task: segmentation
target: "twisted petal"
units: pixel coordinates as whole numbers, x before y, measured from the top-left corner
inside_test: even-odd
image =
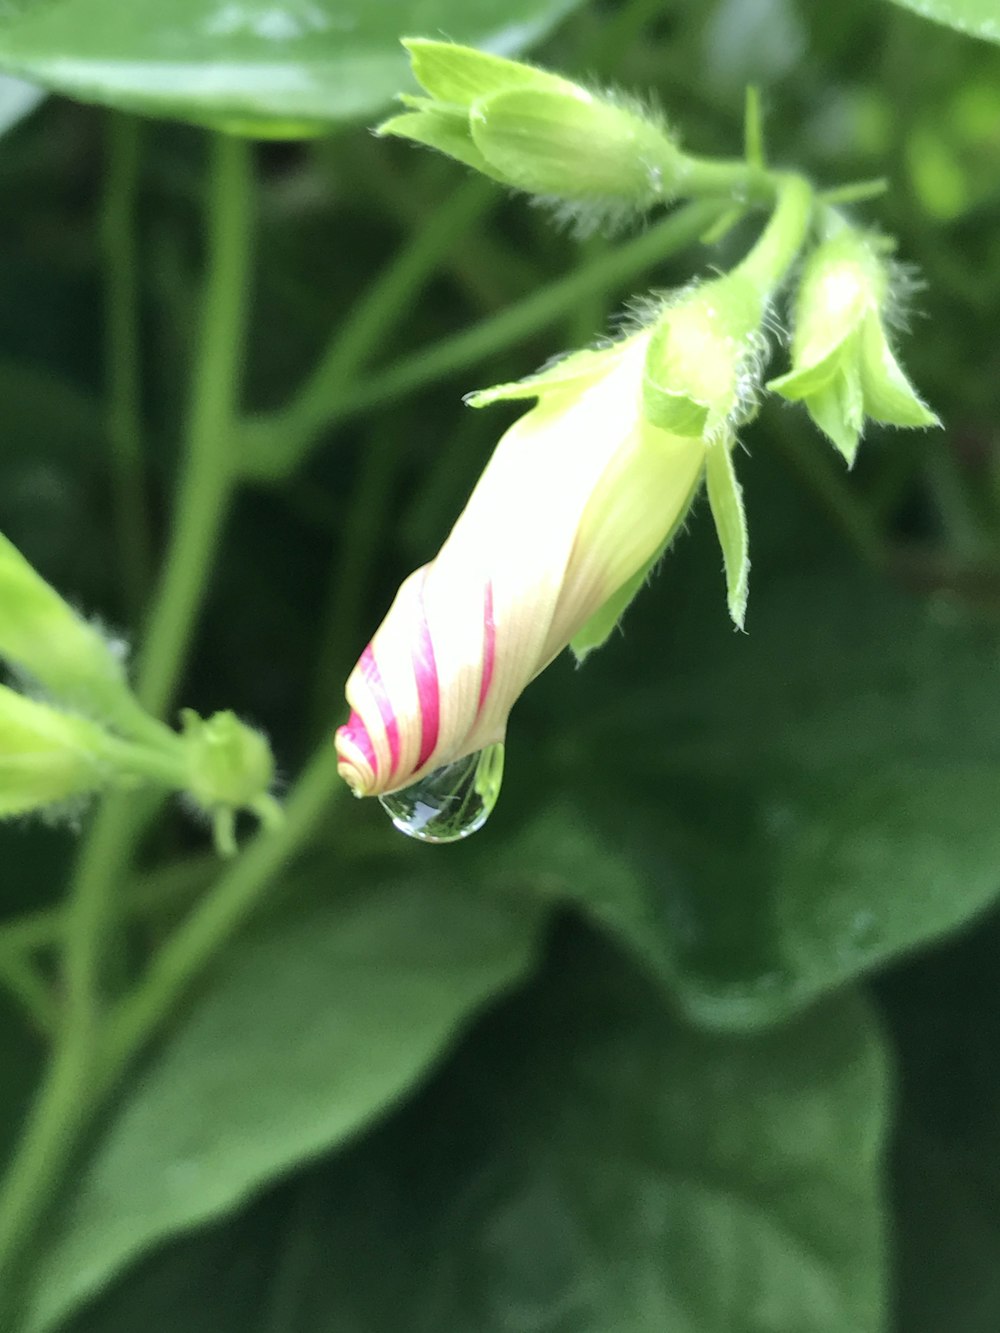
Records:
[[[540,390],[540,402],[507,431],[437,558],[406,579],[382,624],[347,682],[351,717],[336,735],[342,775],[359,795],[381,794],[407,786],[425,773],[504,738],[508,713],[520,693],[572,637],[658,550],[689,501],[703,467],[704,449],[699,440],[681,439],[649,425],[641,417],[641,384],[648,334],[642,332],[598,358],[588,381],[556,382]]]

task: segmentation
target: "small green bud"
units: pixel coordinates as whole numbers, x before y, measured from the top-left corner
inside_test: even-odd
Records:
[[[49,694],[95,716],[117,711],[127,687],[121,656],[100,631],[80,617],[28,562],[8,539],[0,535],[0,655],[40,684]]]
[[[509,187],[555,199],[585,211],[587,221],[604,214],[614,217],[673,198],[689,176],[690,165],[657,118],[612,98],[603,98],[570,81],[534,67],[445,42],[406,41],[415,76],[429,96],[401,98],[408,111],[380,125],[378,132],[406,138],[435,148]]]
[[[63,713],[45,704],[28,698],[0,685],[0,817],[22,814],[75,799],[104,787],[110,776],[105,759],[105,735],[99,727],[83,718]]]
[[[939,424],[938,419],[919,398],[893,355],[886,332],[886,311],[891,302],[891,270],[880,252],[877,239],[859,232],[835,216],[829,236],[811,253],[804,267],[795,302],[791,371],[771,381],[768,387],[791,401],[803,401],[813,420],[852,465],[867,417],[886,424],[907,427],[925,427]]]
[[[192,710],[186,709],[181,714],[183,729],[182,739],[186,752],[188,776],[186,791],[206,810],[253,808],[267,793],[274,778],[274,764],[270,746],[264,736],[238,719],[231,711],[220,712],[205,720]]]
[[[756,403],[765,344],[760,331],[766,305],[757,285],[738,271],[697,286],[668,304],[656,323],[646,359],[644,386],[644,408],[647,418],[658,427],[680,434],[714,439],[751,415]]]
[[[595,202],[607,206],[618,201],[622,207],[644,209],[673,196],[683,175],[683,159],[673,141],[660,125],[628,108],[594,96],[582,88],[573,88],[571,92],[523,89],[497,94],[476,101],[469,115],[472,140],[493,173],[524,192],[553,196],[566,201]]]

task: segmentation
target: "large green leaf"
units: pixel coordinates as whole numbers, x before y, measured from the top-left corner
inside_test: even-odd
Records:
[[[400,36],[447,33],[454,40],[484,47],[501,54],[514,54],[544,35],[579,0],[169,0],[58,0],[27,5],[0,21],[0,68],[76,98],[151,114],[234,125],[265,134],[289,135],[374,115],[411,82]]]
[[[355,1134],[401,1096],[439,1055],[474,1009],[521,978],[533,960],[538,913],[478,898],[472,893],[426,882],[368,892],[268,931],[239,949],[124,1102],[68,1203],[62,1226],[42,1263],[28,1327],[37,1332],[51,1327],[133,1258],[170,1236],[224,1213],[279,1174]]]
[[[149,1333],[229,1333],[442,1333],[880,1333],[885,1315],[880,1155],[886,1120],[886,1074],[881,1041],[864,1004],[850,994],[780,1031],[749,1039],[703,1036],[672,1020],[657,990],[636,978],[608,948],[577,940],[546,981],[483,1022],[428,1091],[345,1159],[309,1173],[227,1229],[175,1246],[138,1270],[72,1327],[74,1333],[113,1333],[140,1326]]]
[[[676,590],[656,586],[643,596],[653,615],[626,621],[627,641],[610,646],[569,683],[555,675],[542,700],[546,715],[533,725],[557,739],[551,760],[519,767],[517,718],[508,745],[508,787],[521,780],[544,813],[528,824],[510,866],[529,892],[536,886],[576,902],[630,943],[675,989],[689,1013],[712,1025],[746,1027],[774,1021],[892,958],[956,929],[995,900],[1000,889],[1000,656],[996,633],[849,570],[762,576],[746,637],[730,633],[716,588],[706,589],[704,549],[690,548],[671,562]]]
[[[1000,43],[1000,11],[995,0],[895,0],[895,3],[924,17],[977,37]]]

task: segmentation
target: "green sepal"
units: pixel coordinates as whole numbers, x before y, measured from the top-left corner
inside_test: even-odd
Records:
[[[823,360],[815,364],[791,370],[782,375],[768,381],[766,387],[768,391],[777,393],[788,401],[800,401],[825,388],[836,373],[841,351],[839,346]]]
[[[704,471],[695,482],[688,496],[666,538],[650,559],[615,592],[585,623],[570,642],[570,647],[578,663],[582,663],[591,651],[603,646],[621,620],[628,607],[641,590],[655,567],[670,547],[685,521],[696,496],[704,482]]]
[[[706,406],[683,394],[672,392],[647,376],[643,383],[643,415],[650,424],[673,434],[688,436],[701,436],[705,434],[709,412]]]
[[[624,347],[624,343],[603,348],[580,350],[569,354],[521,380],[498,385],[467,393],[464,400],[470,407],[481,408],[499,401],[510,401],[541,397],[547,392],[560,390],[607,373]]]
[[[749,562],[748,534],[741,488],[736,477],[732,459],[733,444],[727,440],[720,440],[706,450],[706,479],[709,502],[724,559],[729,613],[738,628],[743,629],[748,598]]]
[[[565,92],[576,87],[570,82],[533,66],[453,43],[417,38],[406,38],[401,42],[409,54],[414,78],[435,99],[468,109],[476,100],[515,88],[532,88]]]
[[[583,662],[590,652],[602,646],[610,636],[635,597],[642,588],[665,548],[661,548],[588,619],[570,642],[570,648],[578,662]]]
[[[878,318],[872,313],[866,320],[861,332],[860,373],[864,396],[865,409],[870,416],[881,423],[903,427],[927,427],[940,425],[939,419],[919,398],[893,355]]]
[[[593,97],[582,89],[562,90],[519,88],[478,99],[469,111],[473,140],[491,166],[514,187],[531,193],[571,200],[615,201],[640,210],[674,196],[682,161],[671,139],[657,124],[613,103]]]
[[[470,130],[467,116],[463,113],[454,114],[450,110],[430,104],[434,109],[407,112],[389,119],[377,127],[375,133],[380,136],[389,136],[406,139],[437,150],[492,179],[508,183],[494,172],[474,143]]]
[[[853,466],[863,430],[865,411],[865,401],[857,362],[852,358],[847,358],[827,385],[807,398],[805,404],[812,420],[830,438],[849,466]]]

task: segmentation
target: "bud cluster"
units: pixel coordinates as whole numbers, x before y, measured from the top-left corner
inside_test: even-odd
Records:
[[[226,712],[205,721],[186,711],[181,735],[149,715],[129,688],[121,647],[76,613],[6,538],[0,535],[0,655],[23,688],[0,685],[0,818],[33,812],[75,812],[84,800],[103,791],[147,785],[182,792],[214,821],[217,845],[223,853],[234,850],[233,827],[236,812],[245,808],[270,825],[280,811],[268,791],[273,781],[273,760],[265,737]]]
[[[551,72],[447,43],[421,40],[405,42],[423,96],[402,96],[405,110],[378,130],[432,147],[506,185],[552,201],[575,217],[627,214],[685,197],[722,196],[739,215],[753,202],[770,210],[757,242],[732,270],[646,301],[641,318],[620,341],[571,354],[527,379],[470,395],[476,408],[506,397],[538,400],[506,433],[437,558],[408,578],[346,684],[351,719],[336,735],[342,775],[358,795],[390,795],[503,740],[510,709],[525,686],[567,645],[583,656],[607,638],[704,486],[724,557],[730,615],[742,628],[748,592],[748,538],[742,495],[733,462],[738,430],[757,412],[766,391],[801,402],[851,465],[867,420],[923,428],[938,422],[907,381],[889,343],[893,277],[883,241],[853,226],[796,173],[767,171],[758,149],[750,162],[712,163],[685,155],[658,116],[617,96],[600,95]],[[765,384],[768,355],[790,287],[791,369]]]

